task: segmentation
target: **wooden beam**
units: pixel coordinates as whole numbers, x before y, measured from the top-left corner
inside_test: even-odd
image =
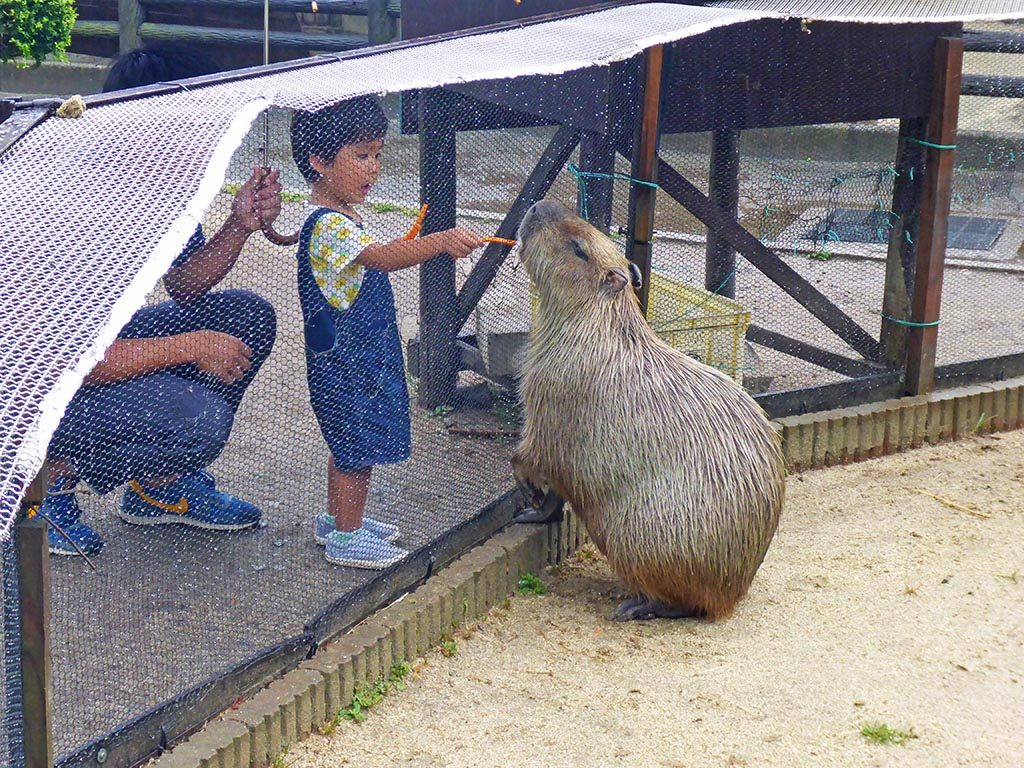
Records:
[[[907,392],[914,395],[929,392],[934,386],[935,359],[952,182],[955,155],[952,148],[956,141],[963,54],[962,38],[941,37],[936,42],[931,104],[927,132],[930,146],[926,147],[925,175],[910,321],[917,323],[909,329],[906,377]]]
[[[54,763],[52,735],[52,692],[50,626],[50,569],[46,522],[38,517],[27,517],[31,509],[41,504],[45,493],[46,471],[45,464],[22,499],[22,521],[16,526],[19,582],[22,719],[25,768],[51,768]]]
[[[632,179],[656,183],[658,170],[657,154],[661,111],[661,89],[664,55],[664,45],[655,45],[645,51],[644,72],[644,81],[638,118],[635,129],[631,162]],[[643,278],[639,296],[642,311],[646,316],[649,296],[656,195],[657,187],[631,182],[629,192],[628,229],[626,251],[627,258],[638,266]]]
[[[585,178],[583,184],[578,192],[578,210],[586,210],[586,218],[595,227],[607,234],[611,223],[614,185],[612,179]],[[611,175],[614,171],[615,148],[604,135],[587,131],[582,134],[580,140],[580,171],[605,174]]]
[[[913,294],[914,275],[924,178],[924,147],[919,143],[926,137],[926,120],[922,118],[900,120],[893,190],[892,213],[889,233],[880,335],[883,361],[889,369],[902,370],[906,363],[908,326],[899,322],[910,320],[910,298]]]
[[[753,265],[797,301],[860,354],[869,360],[878,360],[880,345],[861,327],[777,255],[746,230],[731,216],[717,207],[695,186],[664,161],[660,159],[658,173],[660,187],[741,254]]]
[[[734,129],[724,128],[712,132],[711,159],[709,178],[709,199],[717,207],[737,219],[739,196],[739,157],[738,144],[740,132]],[[709,228],[707,235],[706,249],[705,290],[735,299],[735,287],[736,251]]]
[[[1024,53],[1024,33],[1018,32],[994,31],[966,29],[963,32],[964,47],[965,51],[974,52],[1006,53]]]
[[[963,75],[961,85],[961,95],[1011,98],[1024,98],[1024,77],[1016,76],[976,75]]]
[[[147,7],[162,6],[189,6],[222,7],[253,10],[263,8],[262,0],[144,0]],[[317,0],[317,14],[368,15],[368,5],[378,0]],[[311,13],[311,0],[270,0],[269,5],[271,11],[289,11]],[[397,18],[401,13],[401,0],[390,0],[385,3],[388,13]]]
[[[517,196],[496,232],[497,237],[513,239],[523,217],[530,206],[545,196],[579,141],[579,131],[563,126],[555,134]],[[456,327],[461,329],[495,276],[510,250],[508,246],[491,243],[487,246],[471,272],[458,296],[458,306],[456,316]]]
[[[749,325],[746,335],[747,340],[753,343],[805,361],[826,369],[851,377],[859,377],[880,373],[880,366],[834,353],[774,331],[754,325]]]
[[[226,45],[242,45],[263,46],[263,30],[255,30],[207,27],[143,22],[139,29],[140,36],[146,41],[161,40],[197,44]],[[361,35],[349,34],[319,34],[289,31],[270,31],[269,42],[272,47],[324,50],[347,50],[368,46],[367,38]]]
[[[419,398],[421,405],[428,408],[451,404],[454,398],[458,368],[458,355],[456,347],[457,313],[455,261],[447,254],[441,254],[420,265],[420,375]],[[421,202],[429,206],[422,229],[424,235],[452,228],[456,225],[456,133],[452,125],[453,115],[443,88],[422,92],[419,101],[419,133]]]

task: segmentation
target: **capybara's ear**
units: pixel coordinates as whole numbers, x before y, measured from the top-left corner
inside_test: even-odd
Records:
[[[630,262],[629,264],[629,268],[631,276],[631,284],[636,291],[640,291],[643,284],[642,274],[637,264]]]
[[[629,284],[629,280],[625,274],[621,269],[615,268],[606,272],[601,284],[601,292],[605,294],[616,294],[620,292]]]

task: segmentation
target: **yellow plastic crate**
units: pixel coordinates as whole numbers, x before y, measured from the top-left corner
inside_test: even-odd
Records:
[[[706,291],[659,272],[652,271],[651,276],[648,313],[648,321],[654,331],[672,347],[726,373],[742,385],[745,335],[750,323],[750,313],[735,300]]]
[[[745,334],[750,323],[750,313],[736,301],[687,284],[677,279],[652,270],[649,296],[648,321],[655,333],[672,347],[708,365],[723,371],[740,384],[743,380]],[[536,311],[537,295],[531,285],[532,308]]]

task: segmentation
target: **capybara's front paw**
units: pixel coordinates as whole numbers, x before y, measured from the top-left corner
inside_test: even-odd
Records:
[[[535,500],[533,507],[525,510],[512,519],[514,523],[537,523],[560,522],[564,516],[564,500],[550,489],[545,496],[543,493],[539,504]]]

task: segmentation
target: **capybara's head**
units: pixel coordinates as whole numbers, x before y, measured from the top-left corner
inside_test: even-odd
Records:
[[[541,200],[529,208],[519,227],[520,258],[536,287],[542,302],[553,302],[558,305],[576,307],[596,302],[609,303],[635,300],[634,289],[639,291],[641,278],[639,269],[626,259],[619,247],[600,231],[568,210],[565,206],[555,200]]]

